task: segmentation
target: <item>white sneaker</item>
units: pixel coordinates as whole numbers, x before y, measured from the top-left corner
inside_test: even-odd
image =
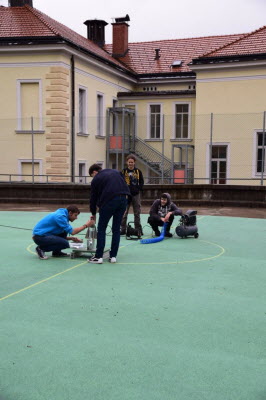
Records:
[[[110,257],[109,260],[110,263],[116,263],[117,259],[116,261],[116,257]]]
[[[97,258],[94,256],[89,259],[87,261],[91,263],[98,264],[102,264],[103,262],[103,258]]]

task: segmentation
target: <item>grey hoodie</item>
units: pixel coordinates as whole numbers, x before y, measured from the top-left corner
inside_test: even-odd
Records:
[[[167,197],[167,202],[165,206],[161,206],[161,199],[156,199],[152,205],[149,214],[154,217],[158,217],[158,221],[159,220],[163,217],[165,217],[168,212],[172,212],[174,216],[175,215],[182,215],[182,210],[177,207],[171,200],[171,197],[169,193],[163,193],[163,195]]]

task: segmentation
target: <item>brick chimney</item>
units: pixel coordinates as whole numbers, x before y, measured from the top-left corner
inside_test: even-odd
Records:
[[[128,29],[129,25],[126,23],[131,20],[130,19],[128,13],[125,17],[117,18],[115,18],[115,22],[113,24],[112,22],[113,30],[113,54],[111,54],[115,57],[121,57],[125,56],[128,50]]]
[[[105,26],[109,24],[102,20],[93,19],[95,20],[87,20],[83,23],[87,26],[87,38],[97,44],[98,46],[103,47],[105,43]]]
[[[31,0],[9,0],[9,7],[21,7],[25,5],[29,5],[29,6],[33,7],[33,1]]]

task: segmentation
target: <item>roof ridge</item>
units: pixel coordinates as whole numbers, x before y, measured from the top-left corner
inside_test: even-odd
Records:
[[[45,25],[56,35],[59,36],[61,36],[59,32],[54,28],[45,20],[44,16],[49,18],[50,19],[54,19],[43,13],[37,9],[28,5],[25,5],[26,8],[32,13]],[[55,20],[54,20],[54,21],[58,22]]]
[[[260,31],[261,30],[266,28],[266,25],[263,26],[253,31],[245,34],[241,34],[239,35],[244,35],[229,43],[219,47],[210,52],[204,54],[199,58],[204,57],[209,57],[207,56],[215,52],[221,50],[238,42]]]
[[[246,33],[236,33],[234,34],[215,35],[205,36],[198,36],[183,38],[170,39],[166,39],[150,41],[131,42],[128,43],[131,44],[139,44],[144,43],[142,44],[149,43],[168,42],[170,42],[183,41],[195,39],[215,38],[224,37],[237,36],[242,35],[246,35]],[[112,45],[112,43],[108,44],[105,45]]]

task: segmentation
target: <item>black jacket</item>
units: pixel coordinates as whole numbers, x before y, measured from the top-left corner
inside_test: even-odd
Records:
[[[111,169],[103,169],[98,172],[93,179],[91,183],[90,212],[91,210],[92,215],[96,215],[97,205],[99,208],[101,207],[114,197],[120,194],[122,194],[130,196],[130,192],[128,187],[122,175],[119,171]]]
[[[142,171],[137,168],[133,168],[135,169],[131,170],[128,168],[123,168],[122,173],[126,182],[129,187],[131,195],[134,196],[138,194],[142,190],[144,182]]]

